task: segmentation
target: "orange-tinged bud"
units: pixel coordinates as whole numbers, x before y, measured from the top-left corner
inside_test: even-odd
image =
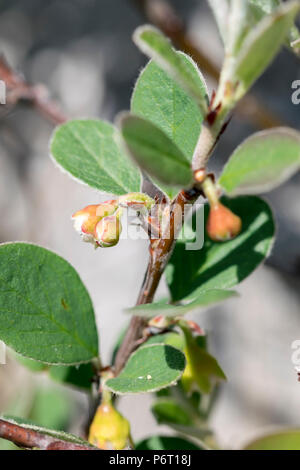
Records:
[[[94,235],[96,227],[99,222],[103,217],[108,216],[112,214],[117,210],[118,206],[118,202],[115,200],[110,200],[103,203],[94,205],[88,205],[83,209],[73,214],[72,219],[74,222],[74,226],[75,230],[81,234],[84,241],[93,243],[94,244],[96,243]]]
[[[95,231],[95,240],[99,246],[104,247],[111,247],[117,244],[119,240],[122,228],[121,223],[118,215],[113,215],[105,217],[100,220],[96,226]]]
[[[106,450],[121,450],[128,446],[130,438],[130,427],[129,423],[112,405],[109,401],[106,401],[99,406],[96,413],[90,428],[89,435],[89,442],[101,449]]]
[[[118,201],[116,200],[108,200],[103,203],[98,205],[97,208],[96,213],[97,217],[103,218],[104,217],[111,215],[117,210],[118,206]]]
[[[160,315],[156,316],[149,320],[148,324],[150,327],[154,327],[160,329],[165,329],[167,328],[174,323],[174,319],[166,316]]]
[[[237,216],[229,209],[219,202],[211,206],[209,215],[207,223],[207,232],[210,238],[215,241],[225,241],[230,240],[236,237],[240,232],[242,227],[242,223],[241,218]]]

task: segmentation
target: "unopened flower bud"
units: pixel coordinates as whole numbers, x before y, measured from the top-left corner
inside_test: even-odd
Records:
[[[152,198],[147,195],[143,193],[136,192],[134,193],[130,193],[119,197],[119,205],[122,207],[129,207],[135,210],[139,211],[143,209],[150,210],[151,208],[155,203],[155,202]]]
[[[129,423],[113,406],[110,401],[104,401],[98,408],[90,428],[89,435],[89,442],[101,449],[106,450],[121,450],[128,446],[130,438],[130,427]]]
[[[214,182],[212,177],[209,174],[202,183],[202,188],[207,198],[210,205],[210,211],[207,223],[207,232],[210,238],[215,241],[226,241],[235,238],[240,232],[242,227],[242,223],[241,219],[219,201],[219,191]]]
[[[229,209],[219,202],[211,207],[207,223],[207,232],[210,238],[215,241],[223,241],[230,240],[236,237],[240,232],[242,227],[242,223],[241,218],[237,216]]]
[[[160,315],[157,316],[149,320],[148,324],[150,327],[154,327],[160,329],[165,329],[172,325],[174,323],[174,319],[166,316]]]
[[[73,214],[72,219],[74,222],[74,226],[75,230],[81,234],[84,241],[89,242],[95,244],[95,231],[96,227],[99,222],[103,217],[108,216],[112,214],[117,210],[118,206],[118,202],[115,200],[110,200],[103,203],[94,205],[88,205],[83,209]]]
[[[203,329],[195,322],[191,320],[186,320],[186,323],[190,329],[193,333],[199,336],[205,336],[205,333]]]
[[[95,239],[98,245],[102,247],[110,247],[114,246],[118,243],[120,236],[122,228],[121,223],[119,219],[119,214],[113,215],[105,217],[100,220],[96,226],[95,231]]]

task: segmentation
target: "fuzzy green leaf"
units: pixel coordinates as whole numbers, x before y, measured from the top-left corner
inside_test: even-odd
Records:
[[[81,182],[86,184],[103,192],[119,195],[140,191],[141,181],[140,172],[133,164],[122,149],[119,143],[118,131],[109,123],[98,120],[74,120],[62,125],[55,130],[52,139],[50,148],[52,156],[62,169],[65,170]]]
[[[87,291],[75,270],[67,261],[52,252],[38,246],[24,243],[9,243],[0,246],[0,337],[4,342],[18,353],[26,357],[50,364],[75,364],[89,361],[98,355],[98,340],[93,308],[91,300]]]
[[[129,153],[139,166],[158,181],[170,187],[186,187],[191,184],[193,176],[189,161],[181,151],[162,130],[148,120],[125,112],[120,119],[120,127]]]
[[[187,91],[195,100],[201,110],[203,117],[208,112],[206,90],[203,86],[204,81],[196,65],[189,56],[185,56],[190,63],[185,60],[183,55],[177,54],[170,42],[159,30],[149,25],[145,25],[136,29],[133,36],[133,40],[143,53],[152,59]]]
[[[247,36],[244,41],[238,55],[234,73],[235,79],[238,83],[238,87],[236,95],[237,99],[241,98],[254,82],[263,72],[268,66],[284,43],[286,37],[294,22],[296,16],[300,9],[299,2],[292,1],[279,7],[270,15],[265,16]]]
[[[222,243],[214,242],[207,237],[202,249],[193,251],[185,249],[185,240],[177,240],[174,252],[166,271],[166,277],[174,302],[189,296],[195,297],[201,292],[211,289],[226,289],[231,288],[239,283],[253,272],[264,260],[269,254],[273,244],[275,228],[271,210],[267,203],[255,196],[242,196],[231,200],[226,198],[222,199],[223,203],[242,219],[243,229],[239,236],[232,240]],[[208,216],[208,207],[205,206],[205,221]],[[192,219],[186,222],[191,225]],[[204,229],[199,226],[199,230]]]
[[[135,114],[149,120],[162,130],[179,148],[189,161],[191,161],[200,134],[203,117],[200,110],[193,99],[163,70],[154,62],[154,61],[150,61],[142,72],[137,81],[131,101],[131,111]],[[188,67],[193,67],[188,58],[180,52],[176,52],[186,63]],[[205,85],[203,82],[203,89],[205,93]]]
[[[250,0],[250,3],[258,7],[266,14],[271,14],[274,9],[280,5],[281,1],[279,0]]]
[[[169,345],[155,344],[141,347],[131,355],[125,367],[117,378],[110,379],[106,382],[106,386],[112,391],[117,394],[131,394],[147,392],[153,392],[169,386],[175,384],[182,374],[185,367],[185,359],[182,352]]]
[[[172,346],[177,349],[183,351],[185,345],[185,341],[183,335],[181,334],[176,333],[172,331],[173,332],[169,332],[161,334],[154,335],[149,338],[145,343],[145,345],[156,344],[164,344]]]
[[[296,172],[300,169],[300,133],[292,129],[286,128],[275,128],[254,134],[243,142],[233,153],[224,169],[219,181],[219,183],[228,195],[249,194],[255,194],[269,191],[275,188],[284,182]]]
[[[158,302],[156,303],[142,305],[126,309],[125,311],[134,315],[143,316],[149,318],[160,315],[171,317],[183,316],[187,313],[214,305],[227,299],[237,295],[237,292],[219,289],[210,290],[198,293],[193,300],[189,299],[182,299],[182,305],[163,304]]]

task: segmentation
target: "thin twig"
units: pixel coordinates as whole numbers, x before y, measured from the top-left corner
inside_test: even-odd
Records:
[[[22,448],[31,449],[35,448],[42,450],[99,450],[97,448],[82,444],[78,444],[62,440],[51,436],[10,422],[5,420],[0,419],[0,438],[2,438],[10,441]]]
[[[171,207],[169,223],[165,228],[165,234],[158,240],[150,240],[150,253],[148,265],[144,280],[140,290],[136,305],[140,305],[150,303],[153,301],[154,296],[162,275],[172,253],[178,233],[182,227],[184,221],[185,207],[187,203],[191,204],[202,194],[199,189],[195,188],[189,191],[182,191],[179,193]],[[147,323],[145,318],[137,316],[133,316],[124,339],[117,353],[114,366],[116,375],[118,375],[126,363],[129,357],[139,344],[139,340],[143,335],[143,331]]]
[[[26,81],[22,76],[12,69],[4,57],[0,56],[0,79],[3,80],[6,85],[7,91],[6,102],[6,106],[10,107],[15,106],[18,102],[23,101],[28,103],[34,107],[38,111],[48,120],[55,125],[63,124],[67,119],[67,118],[61,110],[56,102],[50,99],[48,89],[43,85],[32,85],[26,82]]]

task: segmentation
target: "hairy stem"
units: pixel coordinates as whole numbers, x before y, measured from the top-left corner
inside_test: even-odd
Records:
[[[164,233],[159,240],[150,240],[150,253],[148,265],[144,280],[140,290],[136,305],[140,305],[150,303],[153,301],[157,288],[163,273],[172,254],[177,236],[181,229],[184,221],[185,209],[186,204],[192,204],[201,195],[201,191],[196,187],[188,191],[181,191],[177,196],[171,205],[169,221],[165,228]],[[118,375],[126,363],[129,357],[139,344],[139,339],[143,336],[143,331],[147,323],[145,318],[137,316],[133,316],[123,341],[118,351],[114,366],[116,375]]]
[[[99,450],[99,449],[86,445],[65,441],[54,437],[31,429],[25,428],[19,425],[0,419],[0,438],[8,440],[20,447],[28,449],[36,448],[42,450]]]

